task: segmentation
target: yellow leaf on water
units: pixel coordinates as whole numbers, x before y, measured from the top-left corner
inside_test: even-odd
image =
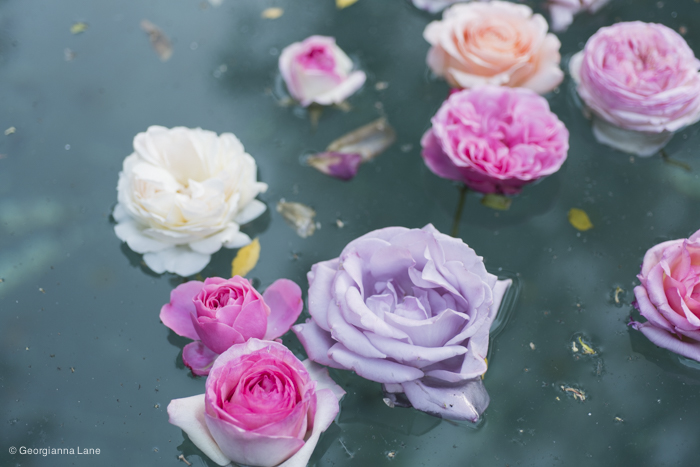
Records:
[[[272,7],[266,9],[262,11],[261,16],[264,19],[276,19],[282,16],[284,12],[285,11],[281,8],[277,7]]]
[[[572,208],[568,214],[568,219],[572,226],[574,226],[577,230],[582,231],[586,231],[594,227],[588,216],[586,212],[580,209]]]
[[[583,348],[583,353],[589,355],[595,355],[596,351],[590,346],[584,342],[580,336],[579,335],[578,340],[579,342]]]
[[[256,265],[259,259],[261,248],[259,240],[256,238],[248,245],[241,248],[232,262],[232,271],[231,276],[237,276],[245,277]]]
[[[350,6],[358,1],[359,0],[336,0],[336,5],[338,9],[342,9]]]
[[[77,22],[71,26],[70,31],[73,34],[79,34],[85,32],[88,28],[88,24],[83,22]]]

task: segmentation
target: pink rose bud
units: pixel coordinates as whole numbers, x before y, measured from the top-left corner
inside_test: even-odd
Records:
[[[168,407],[169,421],[187,433],[191,441],[216,463],[223,466],[232,462],[249,466],[272,467],[287,461],[284,465],[306,466],[321,435],[332,423],[339,410],[338,400],[346,393],[328,375],[328,371],[309,361],[301,362],[285,347],[279,343],[250,339],[247,343],[233,346],[217,359],[206,381],[205,394],[171,401]]]
[[[444,77],[452,87],[469,88],[486,84],[514,87],[525,87],[541,94],[547,93],[559,85],[564,77],[560,66],[560,43],[556,36],[548,32],[548,23],[540,14],[534,14],[528,6],[499,1],[493,1],[488,3],[464,3],[455,5],[444,11],[442,20],[430,22],[424,32],[424,37],[432,46],[428,53],[427,64],[437,76]]]
[[[572,57],[569,67],[572,77],[577,84],[578,95],[593,115],[593,132],[599,142],[620,150],[642,156],[651,156],[663,147],[677,130],[700,120],[700,62],[683,38],[673,30],[663,25],[639,22],[625,22],[602,28],[588,40],[584,49]]]
[[[279,279],[268,288],[262,296],[254,289],[247,279],[237,276],[229,280],[216,277],[206,279],[203,283],[199,281],[190,281],[179,286],[172,291],[170,302],[161,308],[160,318],[163,323],[179,335],[196,340],[183,348],[183,361],[196,375],[207,375],[214,359],[233,345],[243,343],[252,338],[272,340],[287,332],[297,319],[303,308],[300,289],[297,284],[286,279]]]
[[[687,239],[681,239],[664,242],[653,247],[645,253],[641,273],[637,276],[642,284],[634,288],[637,309],[648,320],[643,323],[633,321],[629,324],[641,332],[655,344],[696,361],[700,361],[700,229]]]
[[[364,84],[366,77],[365,73],[359,70],[353,71],[353,64],[349,57],[336,45],[334,37],[312,36],[303,41],[291,44],[283,49],[279,59],[279,68],[290,94],[304,106],[314,103],[325,105],[337,104],[342,102],[355,92]]]
[[[463,182],[471,189],[484,193],[516,194],[520,192],[523,186],[545,176],[555,173],[561,166],[567,157],[569,133],[564,125],[550,109],[546,99],[527,89],[515,89],[491,86],[484,86],[470,90],[465,90],[450,95],[432,119],[432,128],[425,133],[421,141],[423,148],[422,155],[428,168],[438,176]]]

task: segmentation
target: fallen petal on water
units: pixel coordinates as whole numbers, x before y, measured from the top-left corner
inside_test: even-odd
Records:
[[[362,161],[362,156],[357,153],[323,152],[308,157],[306,162],[312,167],[327,175],[343,180],[351,180],[357,173],[359,166]]]
[[[276,19],[280,17],[284,14],[284,10],[282,8],[276,7],[272,7],[266,9],[262,11],[261,16],[264,19]]]
[[[334,152],[352,154],[359,154],[362,158],[362,163],[372,159],[388,148],[396,139],[396,134],[385,118],[380,118],[368,124],[356,129],[337,139],[330,144],[327,149],[328,152]]]
[[[283,199],[278,202],[276,209],[290,226],[295,229],[296,233],[302,238],[306,238],[312,235],[316,229],[316,225],[314,219],[316,212],[310,207],[300,203],[292,202],[287,202]]]
[[[336,0],[336,5],[338,9],[342,9],[352,5],[358,1],[359,0]]]
[[[506,196],[497,194],[490,193],[484,195],[481,200],[481,204],[487,207],[497,210],[507,210],[511,207],[512,199]]]
[[[259,259],[261,248],[259,240],[256,237],[251,243],[241,248],[237,253],[232,262],[232,270],[231,277],[238,276],[245,277],[256,265]]]
[[[141,21],[141,29],[148,34],[152,46],[159,56],[162,61],[167,61],[172,55],[173,51],[171,43],[167,36],[155,25],[149,21],[145,19]]]
[[[85,32],[88,28],[88,24],[84,22],[77,22],[71,26],[70,31],[73,34],[79,34]]]
[[[572,226],[574,226],[577,230],[582,231],[586,231],[594,227],[588,216],[586,212],[580,209],[572,208],[568,214],[568,219]]]

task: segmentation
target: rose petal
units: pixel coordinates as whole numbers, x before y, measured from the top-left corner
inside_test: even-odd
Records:
[[[318,326],[315,321],[311,321],[291,327],[293,331],[302,344],[309,358],[319,364],[335,368],[344,369],[344,367],[328,357],[328,352],[333,345],[337,342],[331,338],[331,334]]]
[[[159,241],[143,234],[143,227],[139,226],[134,220],[126,220],[114,226],[115,233],[119,239],[127,243],[130,249],[137,253],[144,253],[161,251],[171,247],[171,245]]]
[[[346,391],[341,387],[329,376],[328,369],[315,363],[309,359],[307,359],[301,362],[307,370],[312,380],[316,381],[317,385],[316,384],[317,391],[325,389],[330,389],[333,393],[339,402],[345,395]]]
[[[352,352],[343,345],[339,343],[333,346],[328,352],[328,356],[347,369],[351,369],[364,378],[381,383],[401,383],[414,380],[422,377],[423,373],[421,370],[384,359],[363,357]]]
[[[225,466],[229,465],[231,461],[225,456],[211,435],[205,421],[205,394],[179,399],[175,399],[170,402],[167,408],[170,423],[182,429],[188,436],[193,443],[208,457],[213,461],[221,466]]]
[[[193,303],[193,299],[201,290],[204,284],[199,281],[190,281],[176,287],[171,291],[170,298],[170,302],[161,308],[160,319],[165,325],[179,335],[185,337],[195,340],[199,339],[198,335],[192,323],[191,317],[195,312],[195,307]]]
[[[182,356],[185,366],[191,369],[192,373],[199,376],[204,376],[208,375],[214,362],[219,355],[208,348],[198,340],[188,344],[184,347]]]
[[[636,329],[640,331],[652,342],[658,346],[669,350],[678,354],[700,362],[700,342],[685,342],[680,340],[676,335],[654,326],[649,323],[640,323],[634,322],[630,324]]]
[[[303,308],[303,304],[300,287],[292,281],[285,279],[279,279],[267,288],[263,295],[263,299],[270,309],[270,314],[267,319],[267,329],[263,339],[267,340],[273,340],[287,332],[298,318]]]
[[[162,251],[145,253],[143,259],[147,266],[155,272],[159,274],[166,272],[170,272],[185,277],[193,275],[201,271],[209,263],[211,256],[206,254],[197,253],[189,249],[189,247],[176,246]]]
[[[414,408],[433,415],[454,420],[467,420],[475,423],[488,406],[490,399],[480,378],[475,378],[467,381],[457,386],[438,386],[429,385],[419,380],[402,383],[403,390]]]
[[[257,199],[254,199],[244,207],[242,211],[237,214],[234,220],[237,224],[242,225],[246,224],[250,222],[258,217],[264,213],[267,208],[265,204]]]

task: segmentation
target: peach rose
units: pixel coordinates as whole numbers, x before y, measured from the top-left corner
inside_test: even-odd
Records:
[[[541,94],[547,93],[560,84],[563,78],[563,73],[559,66],[561,57],[559,52],[560,42],[557,37],[548,32],[548,24],[542,16],[534,13],[529,7],[501,1],[494,1],[487,3],[475,3],[457,4],[444,11],[443,20],[431,22],[424,31],[424,37],[432,46],[428,53],[427,64],[438,75],[444,77],[452,87],[470,88],[486,84],[514,87],[525,87]]]

